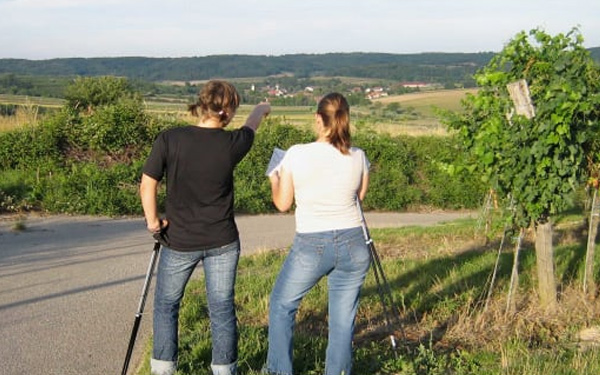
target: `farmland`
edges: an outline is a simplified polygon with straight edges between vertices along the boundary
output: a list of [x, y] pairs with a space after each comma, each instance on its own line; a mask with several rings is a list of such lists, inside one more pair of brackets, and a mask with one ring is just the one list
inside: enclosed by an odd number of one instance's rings
[[434, 117], [432, 110], [433, 107], [438, 107], [442, 109], [453, 110], [459, 110], [460, 108], [459, 104], [461, 99], [465, 97], [468, 94], [475, 94], [478, 89], [458, 89], [454, 90], [441, 90], [421, 92], [385, 97], [373, 100], [377, 103], [387, 104], [392, 103], [399, 103], [404, 106], [408, 106], [412, 107], [424, 117]]
[[[433, 134], [445, 134], [445, 128], [440, 122], [435, 112], [435, 108], [450, 110], [460, 110], [460, 101], [468, 93], [474, 93], [475, 89], [458, 89], [456, 90], [441, 90], [417, 92], [408, 94], [388, 96], [372, 100], [371, 105], [354, 106], [352, 109], [353, 123], [367, 123], [369, 129], [378, 132], [384, 132], [392, 134], [408, 134], [412, 135]], [[59, 108], [64, 104], [64, 100], [55, 98], [34, 97], [18, 95], [0, 95], [0, 105], [12, 105], [16, 107], [15, 113], [9, 116], [3, 114], [0, 118], [0, 131], [6, 131], [39, 120], [38, 114], [48, 110], [54, 110]], [[190, 123], [196, 122], [186, 111], [187, 100], [183, 99], [149, 98], [145, 102], [147, 111], [158, 116], [174, 116]], [[271, 117], [282, 119], [285, 123], [298, 126], [312, 126], [314, 106], [273, 106]], [[251, 110], [252, 105], [241, 105], [233, 122], [234, 127], [240, 126]], [[386, 109], [393, 103], [398, 103], [394, 112]]]

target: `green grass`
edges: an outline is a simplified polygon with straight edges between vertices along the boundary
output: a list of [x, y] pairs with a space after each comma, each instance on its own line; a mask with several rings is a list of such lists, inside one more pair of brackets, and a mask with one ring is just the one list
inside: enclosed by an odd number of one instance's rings
[[[499, 238], [495, 234], [488, 242], [474, 220], [461, 220], [442, 225], [420, 228], [374, 229], [372, 234], [401, 316], [401, 326], [394, 326], [392, 331], [386, 325], [374, 278], [371, 271], [362, 290], [359, 310], [356, 318], [354, 368], [354, 374], [440, 375], [445, 374], [535, 375], [600, 373], [600, 363], [597, 350], [579, 351], [575, 337], [578, 329], [600, 324], [600, 313], [594, 303], [581, 297], [579, 284], [585, 240], [564, 234], [572, 229], [557, 229], [558, 237], [571, 239], [560, 243], [555, 248], [558, 278], [561, 290], [561, 310], [551, 317], [537, 309], [535, 295], [530, 291], [535, 282], [533, 243], [526, 240], [523, 251], [518, 314], [506, 315], [504, 308], [512, 261], [512, 244], [501, 253], [499, 271], [489, 306], [484, 311], [484, 302], [488, 292], [490, 276], [497, 258]], [[267, 352], [268, 300], [273, 283], [285, 257], [285, 252], [266, 252], [241, 258], [236, 293], [240, 331], [239, 354], [240, 375], [259, 374]], [[324, 367], [324, 353], [327, 343], [327, 304], [326, 281], [322, 280], [304, 299], [298, 313], [295, 334], [295, 373], [300, 374], [322, 374]], [[181, 309], [179, 375], [207, 373], [210, 363], [210, 339], [203, 280], [201, 276], [189, 284]], [[401, 342], [397, 358], [393, 353], [389, 340], [390, 332]], [[148, 353], [139, 373], [148, 374]]]

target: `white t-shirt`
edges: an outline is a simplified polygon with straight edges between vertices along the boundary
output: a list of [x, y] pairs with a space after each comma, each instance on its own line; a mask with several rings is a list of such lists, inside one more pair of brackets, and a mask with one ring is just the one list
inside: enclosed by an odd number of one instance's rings
[[292, 146], [286, 153], [282, 163], [283, 168], [292, 174], [296, 207], [295, 215], [297, 232], [302, 233], [318, 232], [331, 230], [352, 228], [361, 226], [361, 217], [356, 204], [356, 199], [362, 180], [363, 173], [368, 173], [369, 164], [363, 150], [354, 147], [350, 149], [349, 155], [345, 155], [329, 143], [323, 142], [311, 143]]

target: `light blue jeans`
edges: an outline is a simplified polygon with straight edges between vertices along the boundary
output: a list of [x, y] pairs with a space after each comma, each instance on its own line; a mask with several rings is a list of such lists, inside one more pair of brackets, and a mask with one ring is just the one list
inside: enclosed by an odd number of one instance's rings
[[325, 375], [350, 375], [352, 364], [352, 340], [360, 290], [364, 282], [370, 263], [370, 255], [361, 227], [349, 229], [314, 233], [297, 233], [288, 256], [277, 279], [270, 298], [268, 339], [269, 345], [267, 360], [264, 370], [266, 374], [293, 375], [292, 361], [293, 333], [296, 313], [301, 300], [323, 276], [328, 276], [328, 293], [329, 297], [328, 312], [329, 318], [328, 323], [329, 329], [325, 371]]
[[178, 323], [180, 304], [188, 281], [198, 263], [202, 261], [206, 283], [206, 289], [212, 341], [212, 362], [213, 370], [227, 368], [231, 368], [230, 373], [235, 373], [235, 364], [237, 360], [237, 346], [238, 336], [237, 321], [234, 304], [234, 289], [237, 267], [240, 254], [240, 245], [238, 240], [227, 245], [209, 250], [190, 252], [175, 251], [166, 247], [162, 248], [158, 266], [154, 303], [153, 338], [153, 361], [160, 365], [169, 365], [174, 373], [178, 354]]

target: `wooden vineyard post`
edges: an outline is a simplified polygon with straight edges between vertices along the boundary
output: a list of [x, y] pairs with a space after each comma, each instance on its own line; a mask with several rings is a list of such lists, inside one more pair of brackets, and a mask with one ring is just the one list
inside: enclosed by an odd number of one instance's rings
[[600, 214], [600, 205], [597, 198], [598, 192], [597, 188], [593, 187], [594, 191], [590, 211], [589, 225], [587, 246], [583, 286], [584, 293], [593, 298], [595, 297], [596, 289], [596, 284], [594, 278], [594, 262], [595, 246], [598, 226], [598, 222]]
[[543, 308], [551, 311], [555, 311], [557, 306], [556, 284], [554, 266], [552, 236], [553, 232], [552, 224], [549, 220], [542, 223], [540, 222], [536, 223], [535, 245], [536, 251], [536, 260], [540, 301]]

